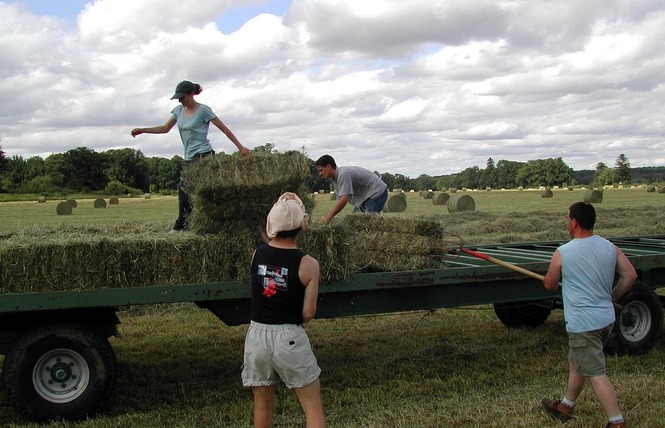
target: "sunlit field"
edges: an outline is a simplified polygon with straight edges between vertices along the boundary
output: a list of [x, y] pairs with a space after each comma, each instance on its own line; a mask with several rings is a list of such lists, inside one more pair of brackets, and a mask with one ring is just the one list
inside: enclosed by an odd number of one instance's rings
[[[564, 391], [567, 372], [566, 359], [567, 345], [562, 311], [556, 310], [542, 326], [527, 330], [508, 329], [496, 318], [491, 305], [433, 311], [311, 321], [306, 327], [321, 367], [324, 408], [330, 427], [367, 428], [460, 427], [562, 427], [541, 410], [539, 402], [542, 397], [560, 398]], [[118, 357], [119, 377], [115, 392], [104, 414], [78, 423], [53, 423], [60, 427], [250, 427], [252, 419], [252, 393], [241, 386], [240, 371], [246, 326], [227, 327], [210, 313], [191, 304], [129, 307], [119, 309], [121, 338], [109, 339]], [[416, 193], [408, 193], [406, 213], [381, 215], [413, 215], [441, 220], [449, 232], [472, 243], [567, 239], [565, 217], [567, 206], [583, 198], [583, 190], [554, 190], [553, 198], [541, 198], [540, 191], [484, 191], [466, 192], [475, 199], [476, 212], [449, 213], [445, 206], [436, 206]], [[167, 234], [177, 214], [177, 197], [154, 197], [150, 198], [121, 198], [119, 204], [95, 210], [92, 199], [80, 199], [71, 216], [56, 215], [57, 201], [0, 202], [0, 237], [25, 227], [70, 224], [104, 224], [127, 221], [158, 223]], [[665, 418], [665, 341], [662, 334], [656, 346], [646, 356], [608, 356], [608, 369], [631, 427], [658, 427]], [[647, 193], [645, 189], [606, 189], [598, 209], [597, 233], [604, 235], [665, 234], [665, 194]], [[564, 425], [568, 428], [601, 427], [606, 423], [603, 412], [588, 386], [578, 401], [576, 419]], [[303, 416], [293, 393], [280, 386], [275, 417], [275, 427], [304, 427]], [[0, 425], [11, 427], [39, 427], [20, 418], [8, 404], [4, 391], [0, 393]], [[329, 194], [314, 196], [316, 204], [311, 221], [318, 221], [333, 205]], [[349, 215], [349, 206], [339, 215]]]

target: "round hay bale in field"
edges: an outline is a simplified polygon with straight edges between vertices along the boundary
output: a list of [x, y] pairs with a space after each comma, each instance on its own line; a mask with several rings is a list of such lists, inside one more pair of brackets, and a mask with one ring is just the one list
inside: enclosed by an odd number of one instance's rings
[[46, 198], [45, 196], [41, 196], [39, 197], [38, 198], [38, 203], [44, 203], [46, 202]]
[[574, 190], [573, 186], [569, 186], [568, 185], [567, 190], [572, 191]]
[[665, 193], [665, 186], [662, 186], [658, 188], [658, 193]]
[[454, 188], [452, 187], [448, 189], [448, 192], [451, 193], [455, 193], [457, 192], [457, 188]]
[[433, 205], [446, 205], [451, 196], [444, 192], [440, 193], [436, 193], [432, 199]]
[[603, 198], [603, 194], [600, 190], [587, 189], [584, 194], [583, 201], [586, 203], [602, 203]]
[[450, 213], [454, 212], [471, 211], [475, 211], [475, 202], [473, 198], [469, 195], [463, 194], [456, 194], [451, 196], [447, 202], [447, 208]]
[[434, 195], [434, 192], [430, 191], [426, 191], [425, 195], [424, 196], [425, 199], [432, 199]]
[[541, 192], [541, 198], [551, 198], [553, 197], [553, 193], [551, 189], [547, 188]]
[[77, 206], [77, 201], [73, 199], [69, 199], [65, 202], [69, 203], [69, 204], [72, 208], [76, 208]]
[[403, 212], [406, 210], [407, 204], [406, 198], [404, 194], [400, 193], [396, 194], [390, 195], [385, 205], [386, 212]]
[[647, 186], [646, 191], [649, 192], [656, 192], [656, 187], [654, 186]]
[[96, 198], [94, 202], [94, 208], [106, 208], [106, 201], [102, 198]]
[[328, 199], [332, 200], [336, 200], [336, 194], [332, 192], [330, 194], [330, 198]]
[[118, 205], [119, 203], [119, 198], [114, 196], [109, 199], [109, 204], [114, 205]]
[[145, 195], [144, 193], [144, 199], [151, 199], [151, 195], [150, 193], [146, 193]]
[[58, 215], [71, 215], [72, 213], [72, 206], [67, 202], [61, 202], [56, 206], [56, 211]]

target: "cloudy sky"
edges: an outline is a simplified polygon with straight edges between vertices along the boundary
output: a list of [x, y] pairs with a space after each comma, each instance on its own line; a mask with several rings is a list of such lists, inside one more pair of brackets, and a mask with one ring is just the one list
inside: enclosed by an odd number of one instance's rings
[[[129, 136], [133, 127], [163, 125], [177, 101], [169, 100], [177, 83], [185, 78], [201, 84], [204, 89], [196, 100], [210, 106], [249, 149], [270, 142], [280, 151], [304, 148], [311, 159], [331, 153], [340, 165], [359, 165], [375, 171], [405, 174], [409, 176], [450, 174], [478, 164], [483, 169], [488, 158], [521, 161], [560, 157], [574, 169], [594, 169], [598, 161], [613, 166], [618, 154], [625, 154], [633, 167], [665, 165], [665, 124], [663, 104], [665, 97], [665, 3], [661, 0], [408, 0], [196, 0], [98, 0], [94, 1], [0, 0], [0, 99], [0, 145], [8, 156], [45, 156], [84, 146], [100, 152], [113, 148], [134, 147], [148, 156], [182, 156], [182, 146], [175, 128], [168, 135]], [[236, 148], [213, 126], [209, 134], [215, 150], [230, 153]]]

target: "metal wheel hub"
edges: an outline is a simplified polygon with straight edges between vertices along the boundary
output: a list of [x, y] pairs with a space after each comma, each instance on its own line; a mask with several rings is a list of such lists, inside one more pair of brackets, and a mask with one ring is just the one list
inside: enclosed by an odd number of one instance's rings
[[90, 371], [88, 365], [82, 356], [78, 353], [69, 349], [55, 349], [44, 354], [37, 362], [34, 367], [32, 377], [33, 385], [37, 393], [44, 399], [54, 403], [66, 403], [74, 400], [84, 393], [87, 387], [90, 377]]
[[637, 342], [645, 338], [651, 329], [651, 313], [647, 305], [640, 301], [633, 301], [624, 307], [620, 317], [620, 328], [623, 338], [632, 342]]

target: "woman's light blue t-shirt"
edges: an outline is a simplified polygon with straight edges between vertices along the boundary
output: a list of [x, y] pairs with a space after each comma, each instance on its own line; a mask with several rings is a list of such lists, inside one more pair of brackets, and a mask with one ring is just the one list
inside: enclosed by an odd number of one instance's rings
[[178, 128], [184, 148], [184, 159], [188, 161], [192, 160], [195, 155], [209, 152], [213, 150], [211, 145], [207, 137], [210, 121], [216, 117], [211, 108], [203, 104], [199, 104], [197, 111], [190, 117], [184, 117], [184, 107], [181, 105], [176, 106], [171, 112], [177, 123]]

